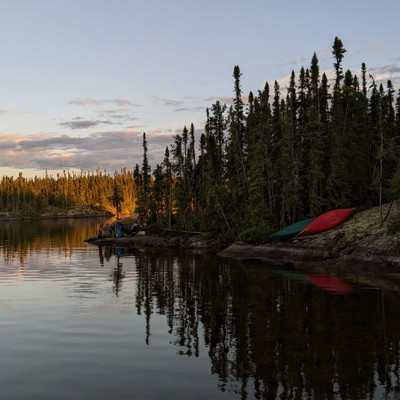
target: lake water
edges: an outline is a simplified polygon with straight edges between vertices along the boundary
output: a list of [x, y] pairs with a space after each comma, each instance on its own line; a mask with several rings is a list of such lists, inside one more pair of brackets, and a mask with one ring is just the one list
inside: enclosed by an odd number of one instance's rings
[[400, 293], [396, 277], [375, 279], [361, 272], [336, 275], [310, 269], [300, 270], [253, 261], [239, 262], [204, 253], [102, 248], [85, 244], [84, 239], [96, 233], [95, 219], [68, 219], [55, 221], [0, 223], [0, 396], [1, 400], [145, 399], [400, 399], [400, 393]]

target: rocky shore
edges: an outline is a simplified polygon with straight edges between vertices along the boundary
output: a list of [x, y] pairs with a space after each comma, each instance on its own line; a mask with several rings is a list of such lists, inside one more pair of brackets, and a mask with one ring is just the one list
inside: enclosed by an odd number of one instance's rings
[[[368, 210], [356, 213], [347, 221], [335, 229], [315, 235], [282, 242], [254, 245], [236, 242], [232, 244], [222, 243], [214, 239], [204, 237], [200, 235], [178, 235], [174, 234], [137, 236], [120, 238], [88, 239], [87, 242], [101, 246], [136, 247], [151, 247], [193, 249], [206, 249], [216, 252], [221, 256], [239, 259], [259, 259], [278, 264], [307, 265], [334, 266], [347, 265], [351, 264], [355, 268], [365, 268], [369, 265], [374, 268], [387, 269], [393, 271], [393, 267], [400, 270], [400, 235], [388, 235], [387, 230], [387, 220], [381, 227], [380, 218], [381, 209], [376, 207]], [[400, 201], [392, 205], [390, 212], [390, 217], [400, 215]], [[382, 215], [385, 216], [390, 206], [386, 203], [382, 210]]]
[[86, 240], [86, 242], [100, 246], [132, 247], [170, 248], [185, 249], [202, 249], [217, 252], [225, 248], [228, 244], [224, 243], [212, 238], [207, 238], [199, 234], [181, 234], [178, 232], [170, 232], [162, 235], [158, 234], [144, 235], [128, 236], [120, 238], [90, 238]]
[[[381, 227], [380, 218], [380, 208], [376, 207], [371, 209], [354, 214], [351, 218], [336, 228], [319, 234], [291, 240], [254, 246], [242, 243], [235, 243], [220, 252], [219, 255], [228, 257], [241, 258], [255, 258], [277, 263], [306, 264], [344, 265], [353, 265], [355, 269], [358, 266], [362, 268], [371, 265], [392, 269], [396, 267], [400, 269], [400, 235], [388, 235], [387, 230], [387, 220]], [[392, 217], [400, 214], [400, 202], [395, 202], [391, 208], [390, 215]], [[390, 206], [389, 204], [384, 204], [381, 215], [385, 216]]]

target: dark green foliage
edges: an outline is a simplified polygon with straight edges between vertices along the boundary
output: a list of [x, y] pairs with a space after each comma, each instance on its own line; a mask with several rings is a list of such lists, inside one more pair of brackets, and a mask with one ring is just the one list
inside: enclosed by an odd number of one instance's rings
[[389, 80], [386, 90], [376, 86], [372, 77], [372, 85], [368, 87], [366, 66], [362, 63], [361, 80], [349, 70], [343, 73], [343, 59], [346, 51], [341, 40], [336, 36], [332, 49], [335, 78], [333, 91], [329, 86], [326, 74], [320, 75], [317, 54], [313, 54], [309, 69], [302, 67], [297, 78], [293, 70], [286, 95], [275, 80], [272, 97], [268, 83], [256, 95], [250, 92], [246, 111], [243, 103], [240, 79], [242, 74], [237, 65], [233, 70], [234, 88], [233, 104], [229, 110], [217, 101], [206, 112], [206, 124], [199, 140], [199, 155], [196, 161], [194, 149], [194, 131], [184, 128], [182, 135], [175, 136], [171, 147], [174, 182], [172, 186], [174, 215], [177, 226], [209, 232], [221, 237], [254, 242], [266, 240], [271, 231], [334, 208], [377, 204], [398, 197], [394, 173], [398, 165], [400, 137], [400, 93], [395, 103], [394, 88]]
[[393, 217], [388, 220], [387, 225], [387, 233], [392, 235], [395, 234], [400, 233], [400, 215], [395, 216], [397, 217]]
[[236, 239], [237, 241], [250, 243], [257, 244], [265, 243], [266, 242], [268, 237], [273, 233], [273, 230], [270, 228], [262, 226], [253, 226], [251, 227], [246, 229], [239, 234]]
[[147, 157], [147, 139], [143, 133], [143, 166], [137, 165], [133, 174], [122, 172], [112, 178], [99, 174], [72, 178], [64, 173], [55, 179], [33, 182], [22, 179], [4, 178], [0, 186], [0, 209], [21, 213], [33, 208], [39, 210], [49, 203], [63, 207], [78, 203], [95, 204], [100, 207], [110, 207], [110, 200], [118, 210], [114, 188], [121, 188], [122, 208], [126, 209], [128, 204], [136, 204], [135, 210], [158, 226], [206, 232], [227, 240], [237, 239], [256, 243], [266, 241], [272, 231], [331, 209], [345, 207], [371, 206], [400, 198], [400, 164], [399, 160], [400, 132], [400, 90], [396, 98], [392, 82], [378, 86], [363, 62], [361, 72], [361, 81], [349, 70], [343, 73], [343, 59], [346, 52], [340, 39], [336, 37], [332, 49], [335, 78], [333, 88], [329, 87], [326, 73], [320, 74], [317, 55], [313, 54], [309, 68], [302, 67], [297, 75], [292, 71], [288, 87], [283, 89], [276, 80], [271, 94], [268, 83], [256, 93], [250, 92], [246, 108], [243, 99], [240, 79], [242, 74], [238, 65], [233, 70], [234, 93], [232, 105], [229, 109], [218, 101], [206, 110], [206, 123], [197, 143], [199, 151], [197, 155], [194, 124], [173, 137], [173, 143], [166, 148], [164, 160], [151, 172]]

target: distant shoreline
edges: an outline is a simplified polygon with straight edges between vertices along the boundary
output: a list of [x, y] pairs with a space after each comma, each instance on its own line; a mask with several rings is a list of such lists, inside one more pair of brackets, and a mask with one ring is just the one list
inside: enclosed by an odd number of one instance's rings
[[29, 215], [24, 216], [8, 215], [6, 213], [0, 214], [0, 221], [6, 222], [9, 221], [40, 220], [53, 219], [82, 218], [94, 218], [92, 217], [103, 218], [112, 217], [115, 215], [108, 212], [95, 210], [89, 207], [79, 206], [75, 206], [65, 210], [53, 207], [42, 214], [33, 216]]
[[82, 218], [96, 218], [94, 217], [100, 218], [113, 217], [108, 214], [83, 214], [81, 215], [65, 215], [43, 216], [39, 216], [35, 217], [31, 216], [15, 217], [10, 216], [8, 217], [0, 217], [0, 221], [6, 222], [9, 221], [15, 221], [34, 220], [38, 220], [59, 219]]

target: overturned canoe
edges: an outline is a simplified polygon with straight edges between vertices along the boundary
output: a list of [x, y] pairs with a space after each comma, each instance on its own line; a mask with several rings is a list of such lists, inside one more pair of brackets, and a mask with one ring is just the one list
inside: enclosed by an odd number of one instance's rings
[[283, 229], [273, 234], [269, 237], [269, 241], [271, 242], [276, 241], [281, 241], [289, 239], [294, 237], [298, 234], [312, 222], [315, 218], [310, 218], [295, 223], [295, 224], [290, 225]]
[[333, 228], [339, 225], [349, 218], [355, 209], [349, 208], [347, 209], [339, 209], [330, 211], [320, 215], [311, 222], [298, 233], [295, 237], [299, 237], [319, 233]]

